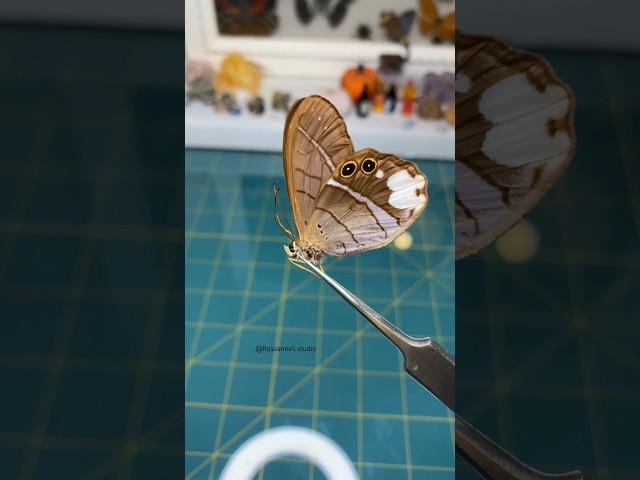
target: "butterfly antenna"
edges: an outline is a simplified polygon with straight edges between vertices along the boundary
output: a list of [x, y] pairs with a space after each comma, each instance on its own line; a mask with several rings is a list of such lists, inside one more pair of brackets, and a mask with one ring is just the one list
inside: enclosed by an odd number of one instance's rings
[[295, 237], [292, 232], [288, 221], [285, 216], [285, 220], [289, 228], [285, 227], [280, 219], [279, 214], [279, 190], [277, 186], [274, 181], [274, 187], [273, 185], [274, 193], [274, 217], [276, 222], [278, 226], [285, 234], [291, 241], [295, 240]]
[[[288, 217], [284, 216], [284, 220], [288, 229], [289, 232], [293, 232], [293, 229], [292, 229], [288, 219]], [[296, 238], [295, 237], [292, 233], [292, 240]]]

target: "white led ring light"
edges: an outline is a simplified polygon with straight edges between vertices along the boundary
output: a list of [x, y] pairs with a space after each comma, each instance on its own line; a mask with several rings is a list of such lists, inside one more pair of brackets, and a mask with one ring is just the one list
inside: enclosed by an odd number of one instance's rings
[[260, 433], [254, 436], [241, 445], [228, 460], [219, 480], [252, 480], [264, 465], [283, 456], [291, 456], [300, 457], [313, 463], [319, 468], [328, 480], [358, 480], [358, 475], [351, 461], [344, 451], [333, 441], [327, 437], [313, 430], [300, 427], [278, 427]]

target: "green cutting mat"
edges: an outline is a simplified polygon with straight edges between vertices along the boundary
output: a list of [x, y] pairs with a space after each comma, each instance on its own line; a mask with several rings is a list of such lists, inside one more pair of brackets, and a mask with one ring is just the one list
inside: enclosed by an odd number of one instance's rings
[[[443, 406], [403, 372], [401, 354], [347, 304], [320, 281], [288, 264], [282, 246], [287, 240], [274, 224], [272, 184], [276, 178], [284, 191], [280, 156], [275, 154], [190, 150], [186, 151], [186, 323], [185, 327], [186, 479], [217, 479], [229, 456], [249, 437], [268, 428], [285, 425], [310, 427], [331, 437], [346, 451], [363, 479], [450, 479], [454, 477], [453, 419]], [[410, 230], [414, 247], [402, 251], [392, 247], [325, 263], [331, 275], [410, 335], [434, 337], [453, 353], [454, 327], [453, 162], [420, 162], [420, 166], [430, 179], [428, 210]], [[271, 463], [258, 476], [264, 479], [323, 479], [323, 474], [306, 462], [293, 458]], [[315, 352], [256, 353], [257, 345], [315, 346]]]

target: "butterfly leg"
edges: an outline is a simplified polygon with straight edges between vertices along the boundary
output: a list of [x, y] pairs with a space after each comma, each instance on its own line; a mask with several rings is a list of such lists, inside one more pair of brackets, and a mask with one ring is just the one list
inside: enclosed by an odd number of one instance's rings
[[306, 266], [304, 261], [300, 259], [292, 257], [291, 257], [287, 259], [290, 263], [300, 269], [312, 274], [312, 275], [317, 276], [313, 271]]

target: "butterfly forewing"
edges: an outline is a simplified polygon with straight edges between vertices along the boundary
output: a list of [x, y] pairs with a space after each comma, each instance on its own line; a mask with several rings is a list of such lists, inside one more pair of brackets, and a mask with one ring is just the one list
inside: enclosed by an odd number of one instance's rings
[[428, 197], [427, 190], [428, 180], [413, 163], [400, 159], [393, 155], [380, 153], [372, 149], [362, 149], [339, 164], [320, 192], [316, 206], [309, 223], [304, 231], [304, 237], [317, 248], [330, 255], [343, 255], [375, 249], [387, 244], [407, 229], [418, 217], [427, 205]]
[[317, 96], [310, 96], [300, 100], [293, 105], [288, 115], [284, 132], [283, 161], [289, 199], [297, 229], [302, 239], [311, 216], [320, 190], [338, 165], [347, 157], [353, 154], [353, 146], [342, 118], [333, 105], [324, 98]]
[[573, 115], [573, 96], [568, 87], [559, 81], [547, 63], [538, 57], [509, 47], [495, 39], [457, 34], [456, 42], [456, 255], [458, 259], [475, 252], [489, 243], [512, 226], [531, 208], [559, 177], [570, 160], [574, 150]]

